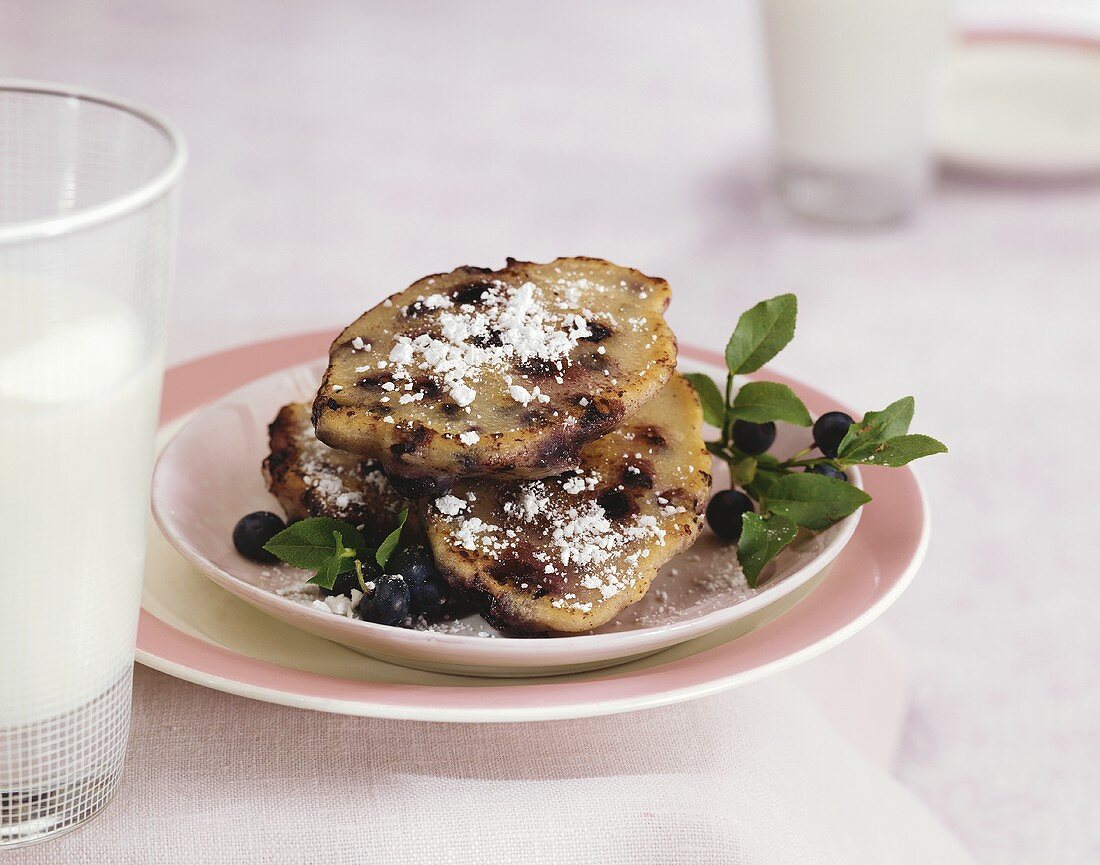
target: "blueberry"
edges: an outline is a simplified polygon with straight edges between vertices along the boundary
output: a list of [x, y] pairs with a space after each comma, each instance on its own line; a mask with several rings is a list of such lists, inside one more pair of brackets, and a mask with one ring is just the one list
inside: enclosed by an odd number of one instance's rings
[[741, 420], [736, 420], [733, 426], [733, 442], [742, 453], [749, 455], [756, 455], [766, 452], [774, 442], [776, 437], [776, 427], [774, 422], [759, 424]]
[[[362, 591], [357, 574], [353, 567], [351, 571], [340, 574], [334, 582], [332, 589], [321, 589], [322, 594], [329, 596], [342, 595], [350, 596], [353, 589]], [[382, 575], [382, 570], [372, 558], [360, 562], [365, 582], [377, 582]]]
[[263, 549], [264, 545], [287, 526], [281, 518], [273, 513], [265, 511], [257, 511], [242, 517], [236, 524], [232, 533], [232, 540], [237, 551], [246, 558], [260, 563], [273, 563], [278, 561], [274, 555]]
[[410, 610], [413, 616], [423, 616], [429, 620], [437, 619], [451, 611], [454, 599], [453, 592], [440, 573], [430, 552], [424, 546], [414, 545], [396, 552], [387, 563], [386, 572], [392, 575], [401, 575], [409, 586], [411, 602]]
[[409, 617], [411, 603], [409, 586], [402, 577], [384, 575], [376, 583], [373, 591], [361, 599], [358, 608], [361, 617], [366, 621], [397, 627], [404, 627]]
[[388, 560], [385, 570], [387, 574], [403, 576], [410, 585], [427, 582], [440, 577], [431, 553], [425, 546], [414, 544], [395, 551]]
[[839, 446], [854, 421], [852, 417], [845, 413], [837, 411], [833, 411], [820, 416], [813, 427], [814, 442], [824, 455], [831, 458], [836, 457]]
[[819, 474], [846, 482], [848, 478], [846, 473], [828, 464], [818, 464], [805, 469], [805, 472]]
[[720, 537], [728, 541], [738, 541], [741, 535], [743, 514], [754, 511], [754, 503], [745, 493], [735, 490], [723, 490], [713, 496], [706, 510], [706, 518], [712, 530]]

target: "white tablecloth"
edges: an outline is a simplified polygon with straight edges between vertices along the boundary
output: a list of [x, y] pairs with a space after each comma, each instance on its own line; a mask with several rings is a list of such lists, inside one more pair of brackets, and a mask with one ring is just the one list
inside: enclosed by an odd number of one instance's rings
[[[545, 4], [534, 0], [452, 3], [71, 0], [46, 4], [24, 0], [5, 6], [0, 51], [6, 74], [81, 82], [149, 102], [176, 119], [192, 143], [170, 347], [176, 360], [251, 339], [339, 324], [420, 275], [465, 263], [499, 265], [507, 255], [540, 260], [560, 254], [598, 254], [669, 278], [675, 297], [669, 316], [683, 341], [721, 346], [738, 311], [761, 297], [796, 290], [803, 306], [798, 336], [780, 366], [862, 408], [877, 408], [907, 392], [918, 396], [916, 429], [944, 437], [953, 451], [922, 468], [934, 511], [933, 541], [925, 570], [888, 618], [912, 668], [912, 701], [898, 755], [897, 774], [985, 863], [1091, 865], [1100, 859], [1100, 691], [1094, 686], [1100, 639], [1093, 539], [1100, 516], [1096, 463], [1085, 457], [1100, 421], [1096, 399], [1100, 187], [1000, 186], [946, 178], [915, 224], [898, 232], [831, 234], [792, 224], [771, 208], [764, 167], [765, 124], [752, 5], [734, 2]], [[275, 843], [309, 825], [308, 851], [322, 837], [352, 862], [387, 832], [422, 838], [419, 826], [383, 795], [391, 781], [406, 804], [415, 790], [473, 790], [446, 778], [430, 780], [423, 752], [406, 775], [402, 755], [347, 757], [352, 735], [379, 729], [388, 749], [431, 739], [429, 727], [398, 728], [250, 704], [142, 673], [131, 775], [115, 810], [61, 848], [75, 855], [81, 838], [94, 839], [95, 862], [146, 861], [170, 842], [226, 851], [255, 812]], [[694, 706], [577, 727], [638, 733], [696, 731], [712, 746], [731, 745], [708, 778], [736, 766], [744, 735], [758, 748], [760, 706], [780, 692], [745, 693]], [[558, 810], [585, 795], [589, 811], [603, 804], [609, 788], [671, 790], [653, 779], [661, 767], [690, 786], [699, 749], [676, 751], [648, 775], [629, 740], [604, 733], [606, 763], [645, 776], [608, 786], [573, 762]], [[983, 13], [1025, 9], [1095, 14], [1096, 3], [999, 1], [969, 4]], [[740, 779], [733, 775], [699, 786], [710, 820]], [[534, 788], [517, 780], [508, 804], [522, 813]], [[355, 830], [326, 829], [329, 810], [357, 817]], [[801, 741], [795, 720], [777, 711], [776, 723]], [[117, 823], [129, 803], [141, 823]], [[227, 760], [236, 747], [255, 760]]]
[[678, 706], [612, 717], [536, 724], [447, 725], [352, 718], [279, 707], [208, 691], [137, 667], [134, 730], [123, 789], [104, 814], [74, 834], [13, 854], [13, 865], [140, 863], [183, 865], [412, 862], [579, 865], [973, 865], [969, 857], [928, 811], [888, 775], [908, 696], [898, 651], [885, 632], [872, 630], [795, 671], [734, 692]]

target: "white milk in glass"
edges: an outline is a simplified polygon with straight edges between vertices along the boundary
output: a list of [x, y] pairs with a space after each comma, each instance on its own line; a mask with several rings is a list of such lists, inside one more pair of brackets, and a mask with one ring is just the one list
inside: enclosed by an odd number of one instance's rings
[[871, 221], [896, 217], [909, 208], [927, 183], [927, 137], [930, 106], [938, 65], [946, 42], [947, 0], [762, 0], [773, 127], [781, 190], [792, 207], [817, 217]]
[[160, 390], [160, 358], [146, 348], [142, 327], [132, 311], [117, 298], [81, 287], [0, 274], [0, 600], [0, 728], [31, 724], [71, 711], [103, 693], [125, 676], [132, 662], [143, 565], [154, 425]]

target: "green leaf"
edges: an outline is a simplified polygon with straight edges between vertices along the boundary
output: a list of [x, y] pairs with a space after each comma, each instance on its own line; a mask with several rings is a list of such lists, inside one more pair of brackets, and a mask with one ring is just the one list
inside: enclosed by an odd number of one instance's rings
[[827, 528], [853, 512], [872, 498], [865, 492], [841, 480], [813, 473], [788, 474], [775, 481], [767, 491], [764, 502], [766, 510], [786, 517], [803, 527], [816, 531]]
[[802, 401], [787, 385], [771, 382], [750, 382], [740, 388], [734, 400], [730, 415], [737, 419], [759, 423], [766, 423], [772, 421], [781, 421], [799, 426], [810, 427], [813, 422], [809, 413]]
[[700, 399], [706, 423], [721, 429], [725, 420], [725, 400], [718, 386], [711, 377], [703, 373], [686, 373], [685, 377], [690, 381]]
[[763, 569], [775, 556], [793, 541], [797, 533], [798, 529], [795, 523], [783, 516], [776, 514], [761, 515], [753, 512], [744, 513], [742, 520], [742, 532], [737, 551], [737, 555], [748, 584], [752, 588], [756, 588]]
[[766, 453], [755, 456], [757, 470], [753, 479], [742, 487], [745, 492], [756, 501], [760, 501], [765, 497], [768, 490], [778, 479], [786, 474], [787, 470], [778, 470], [778, 460]]
[[402, 530], [408, 517], [409, 509], [405, 508], [400, 514], [397, 527], [387, 536], [379, 546], [375, 554], [375, 558], [377, 563], [380, 567], [385, 568], [391, 555], [396, 549], [399, 543]]
[[797, 298], [792, 294], [784, 294], [757, 304], [742, 314], [725, 350], [727, 366], [732, 374], [750, 373], [757, 370], [770, 360], [792, 340], [794, 334], [797, 314]]
[[929, 436], [918, 434], [909, 434], [892, 438], [879, 445], [874, 452], [861, 461], [866, 464], [893, 467], [903, 466], [916, 459], [940, 453], [946, 453], [948, 449], [944, 444]]
[[[325, 517], [314, 517], [295, 522], [274, 536], [263, 548], [283, 561], [295, 567], [317, 570], [324, 566], [327, 560], [343, 552], [345, 542], [355, 549], [365, 548], [365, 540], [357, 528], [345, 522]], [[334, 544], [334, 532], [339, 536]]]
[[745, 484], [742, 488], [747, 495], [755, 501], [760, 502], [765, 496], [768, 489], [774, 482], [777, 476], [773, 474], [758, 471], [754, 479], [749, 483]]
[[340, 574], [351, 570], [354, 566], [354, 559], [334, 555], [322, 563], [317, 569], [317, 574], [306, 582], [328, 589], [332, 588], [336, 579]]
[[915, 400], [912, 396], [902, 398], [878, 412], [867, 412], [863, 420], [853, 423], [838, 447], [838, 458], [849, 463], [861, 461], [875, 451], [878, 445], [889, 439], [907, 434], [915, 409]]

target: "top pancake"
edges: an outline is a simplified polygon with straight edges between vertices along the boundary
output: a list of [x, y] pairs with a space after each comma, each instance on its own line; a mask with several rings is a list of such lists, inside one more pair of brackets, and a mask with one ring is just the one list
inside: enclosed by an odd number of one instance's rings
[[377, 459], [396, 486], [408, 495], [424, 495], [447, 489], [456, 477], [495, 476], [526, 479], [550, 476], [576, 465], [579, 448], [618, 427], [661, 389], [676, 367], [676, 340], [662, 317], [670, 298], [667, 282], [594, 258], [560, 258], [546, 265], [510, 261], [501, 271], [469, 267], [422, 279], [363, 315], [337, 338], [312, 414], [318, 437], [328, 445]]

